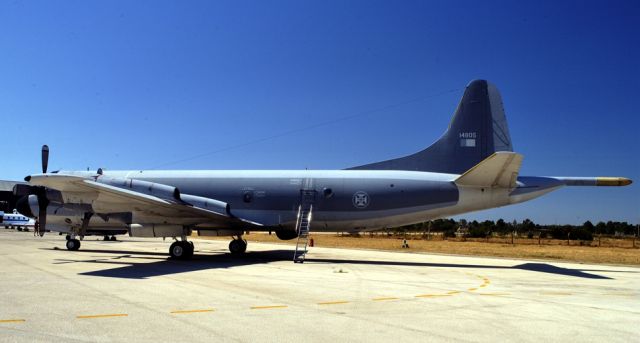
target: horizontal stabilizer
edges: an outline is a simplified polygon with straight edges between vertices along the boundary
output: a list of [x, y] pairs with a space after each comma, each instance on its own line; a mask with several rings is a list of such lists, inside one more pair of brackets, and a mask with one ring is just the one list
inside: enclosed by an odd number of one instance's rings
[[523, 159], [522, 155], [512, 152], [501, 151], [503, 152], [496, 152], [467, 171], [455, 180], [456, 185], [466, 186], [489, 187], [515, 188], [518, 174]]

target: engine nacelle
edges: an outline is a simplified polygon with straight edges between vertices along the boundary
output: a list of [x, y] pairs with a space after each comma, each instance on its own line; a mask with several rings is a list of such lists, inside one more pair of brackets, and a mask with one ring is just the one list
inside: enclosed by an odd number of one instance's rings
[[127, 189], [137, 192], [158, 197], [159, 198], [167, 200], [180, 200], [180, 191], [176, 187], [140, 180], [119, 178], [99, 177], [96, 182], [120, 188]]
[[230, 211], [229, 206], [227, 203], [212, 199], [203, 197], [186, 194], [181, 194], [179, 199], [195, 207], [200, 208], [221, 214], [230, 215]]
[[275, 230], [276, 236], [281, 240], [290, 240], [298, 237], [298, 235], [296, 231], [292, 230], [280, 229], [282, 230]]
[[35, 218], [39, 212], [39, 206], [37, 196], [32, 194], [32, 195], [23, 196], [18, 200], [16, 204], [16, 208], [18, 212], [28, 217]]

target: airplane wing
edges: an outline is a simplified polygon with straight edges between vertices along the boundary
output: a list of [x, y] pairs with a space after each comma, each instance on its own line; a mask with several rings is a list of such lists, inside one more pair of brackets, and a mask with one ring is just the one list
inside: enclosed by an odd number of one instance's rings
[[[116, 183], [109, 183], [100, 182], [98, 177], [92, 178], [86, 178], [81, 176], [57, 174], [33, 175], [28, 182], [33, 185], [41, 186], [60, 191], [65, 202], [91, 204], [95, 211], [103, 213], [132, 212], [134, 218], [143, 216], [147, 221], [154, 217], [153, 222], [175, 222], [186, 225], [205, 224], [212, 227], [245, 229], [249, 227], [261, 226], [261, 224], [239, 218], [232, 215], [227, 204], [216, 200], [186, 195], [182, 197], [178, 191], [164, 197], [156, 194], [147, 194], [127, 188]], [[202, 208], [181, 199], [197, 199]], [[158, 186], [170, 187], [157, 184], [152, 184]]]

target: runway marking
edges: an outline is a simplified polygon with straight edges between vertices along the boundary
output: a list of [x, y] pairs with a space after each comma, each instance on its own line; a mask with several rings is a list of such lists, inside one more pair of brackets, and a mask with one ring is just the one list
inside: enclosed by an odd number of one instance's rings
[[380, 297], [378, 298], [374, 298], [371, 300], [376, 301], [386, 301], [395, 300], [399, 300], [399, 298], [395, 297]]
[[572, 293], [568, 292], [540, 292], [541, 295], [572, 295]]
[[322, 302], [316, 303], [319, 305], [330, 305], [345, 304], [350, 302], [348, 301], [331, 301], [327, 302]]
[[468, 288], [468, 291], [472, 292], [478, 289], [476, 288]]
[[254, 310], [269, 309], [273, 309], [286, 308], [289, 306], [285, 305], [272, 305], [268, 306], [254, 306], [250, 307], [250, 309]]
[[441, 297], [446, 297], [454, 295], [452, 294], [424, 294], [420, 295], [416, 295], [415, 297], [422, 298]]
[[6, 319], [4, 320], [0, 320], [0, 323], [23, 323], [27, 321], [24, 319]]
[[457, 294], [462, 292], [460, 291], [450, 291], [448, 292], [447, 293], [447, 294], [452, 295]]
[[126, 317], [129, 315], [127, 314], [100, 314], [96, 315], [84, 315], [76, 316], [77, 319], [92, 319], [101, 318], [120, 317]]
[[216, 310], [214, 309], [197, 309], [193, 310], [177, 310], [169, 312], [172, 314], [183, 314], [198, 313], [213, 312]]
[[477, 293], [475, 294], [486, 296], [503, 296], [510, 295], [510, 293]]

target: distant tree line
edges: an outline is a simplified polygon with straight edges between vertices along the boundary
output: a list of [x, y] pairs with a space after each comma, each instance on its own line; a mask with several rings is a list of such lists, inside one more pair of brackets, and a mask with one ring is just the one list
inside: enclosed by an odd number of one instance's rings
[[460, 233], [459, 228], [462, 228], [465, 237], [476, 238], [484, 238], [492, 236], [501, 236], [514, 235], [518, 237], [525, 236], [529, 238], [539, 237], [543, 238], [581, 240], [592, 241], [594, 236], [632, 236], [637, 234], [637, 226], [624, 222], [610, 221], [606, 222], [598, 222], [595, 226], [592, 222], [587, 221], [581, 225], [543, 225], [534, 223], [531, 219], [526, 219], [520, 222], [508, 222], [502, 219], [496, 221], [488, 220], [479, 222], [475, 220], [470, 222], [463, 219], [458, 221], [451, 219], [440, 219], [402, 227], [395, 230], [401, 232], [423, 232], [440, 233], [447, 237], [455, 237], [457, 232]]

